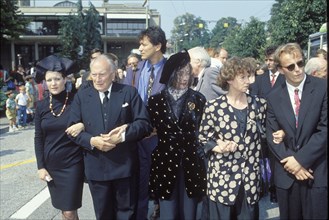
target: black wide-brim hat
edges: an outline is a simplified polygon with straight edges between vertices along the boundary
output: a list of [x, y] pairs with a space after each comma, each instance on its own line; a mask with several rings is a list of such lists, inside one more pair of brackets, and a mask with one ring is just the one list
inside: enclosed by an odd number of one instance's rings
[[167, 84], [170, 78], [174, 71], [175, 70], [186, 65], [186, 64], [190, 62], [190, 58], [189, 54], [185, 48], [184, 50], [175, 54], [171, 55], [167, 61], [165, 62], [160, 80], [160, 83], [165, 84]]
[[60, 72], [66, 76], [76, 71], [76, 67], [75, 62], [67, 58], [58, 56], [59, 55], [51, 55], [37, 62], [36, 67], [36, 74], [35, 79], [37, 83], [41, 82], [45, 77], [45, 73], [48, 71]]

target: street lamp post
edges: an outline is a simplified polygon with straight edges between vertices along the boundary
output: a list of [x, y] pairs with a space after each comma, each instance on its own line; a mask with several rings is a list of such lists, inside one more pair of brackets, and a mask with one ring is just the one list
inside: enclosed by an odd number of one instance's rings
[[146, 28], [148, 28], [149, 24], [148, 18], [149, 16], [148, 17], [149, 13], [149, 0], [145, 0], [142, 6], [143, 8], [146, 4], [145, 12], [146, 16]]

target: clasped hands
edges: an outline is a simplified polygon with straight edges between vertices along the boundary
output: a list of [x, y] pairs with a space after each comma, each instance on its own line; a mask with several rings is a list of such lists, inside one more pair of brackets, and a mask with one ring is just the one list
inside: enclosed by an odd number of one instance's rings
[[102, 134], [99, 136], [92, 137], [90, 141], [91, 145], [100, 150], [101, 151], [106, 152], [116, 147], [116, 145], [122, 142], [122, 133], [125, 132], [128, 125], [126, 124], [123, 125], [118, 127], [112, 130], [108, 133], [106, 134]]
[[299, 162], [296, 160], [294, 156], [290, 156], [285, 158], [280, 161], [283, 165], [284, 163], [284, 169], [288, 172], [294, 175], [297, 180], [301, 180], [314, 179], [313, 174], [312, 176], [313, 171], [310, 169], [308, 170], [301, 166]]
[[[284, 163], [284, 169], [288, 172], [294, 175], [297, 180], [301, 180], [314, 179], [313, 174], [312, 176], [313, 171], [310, 169], [308, 170], [301, 166], [294, 156], [290, 156], [285, 158], [280, 161], [283, 165]], [[273, 142], [276, 144], [280, 144], [282, 141], [285, 135], [284, 131], [282, 130], [278, 130], [272, 134], [273, 138]]]
[[216, 142], [217, 145], [212, 149], [213, 152], [220, 153], [235, 152], [237, 150], [238, 144], [233, 141], [224, 141], [220, 139], [219, 138]]

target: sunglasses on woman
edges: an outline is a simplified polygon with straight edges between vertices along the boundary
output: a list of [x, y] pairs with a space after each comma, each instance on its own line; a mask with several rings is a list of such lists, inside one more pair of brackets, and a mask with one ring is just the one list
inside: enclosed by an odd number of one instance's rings
[[303, 60], [301, 60], [298, 62], [294, 64], [292, 64], [290, 65], [285, 67], [283, 66], [281, 67], [288, 69], [290, 71], [296, 70], [295, 69], [296, 66], [295, 65], [297, 64], [298, 67], [300, 68], [304, 67], [305, 64]]

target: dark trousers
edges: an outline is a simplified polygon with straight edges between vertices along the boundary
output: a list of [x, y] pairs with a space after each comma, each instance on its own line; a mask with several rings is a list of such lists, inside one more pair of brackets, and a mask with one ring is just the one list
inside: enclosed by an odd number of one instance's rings
[[328, 196], [326, 187], [310, 187], [307, 181], [295, 181], [291, 187], [287, 189], [276, 188], [278, 202], [280, 213], [280, 219], [328, 219]]
[[260, 204], [256, 203], [253, 205], [248, 204], [247, 200], [245, 196], [245, 193], [243, 185], [241, 185], [239, 191], [239, 192], [234, 205], [227, 205], [209, 200], [209, 219], [212, 220], [247, 220], [245, 219], [252, 220], [258, 220], [259, 218], [259, 205]]
[[92, 196], [95, 213], [97, 220], [129, 220], [135, 218], [136, 194], [136, 179], [133, 177], [124, 178], [108, 181], [96, 181], [90, 180], [88, 181], [90, 190]]
[[183, 170], [181, 166], [179, 169], [179, 173], [177, 177], [175, 186], [172, 194], [169, 200], [166, 200], [160, 199], [160, 220], [195, 220], [196, 218], [197, 206], [199, 198], [189, 198], [187, 195], [185, 187]]
[[138, 142], [139, 163], [139, 167], [138, 190], [138, 198], [136, 214], [136, 219], [139, 220], [143, 220], [147, 219], [148, 210], [149, 198], [149, 180], [151, 164], [151, 156], [153, 151], [156, 146], [157, 142], [157, 137], [153, 137], [151, 138], [147, 138], [142, 140]]

